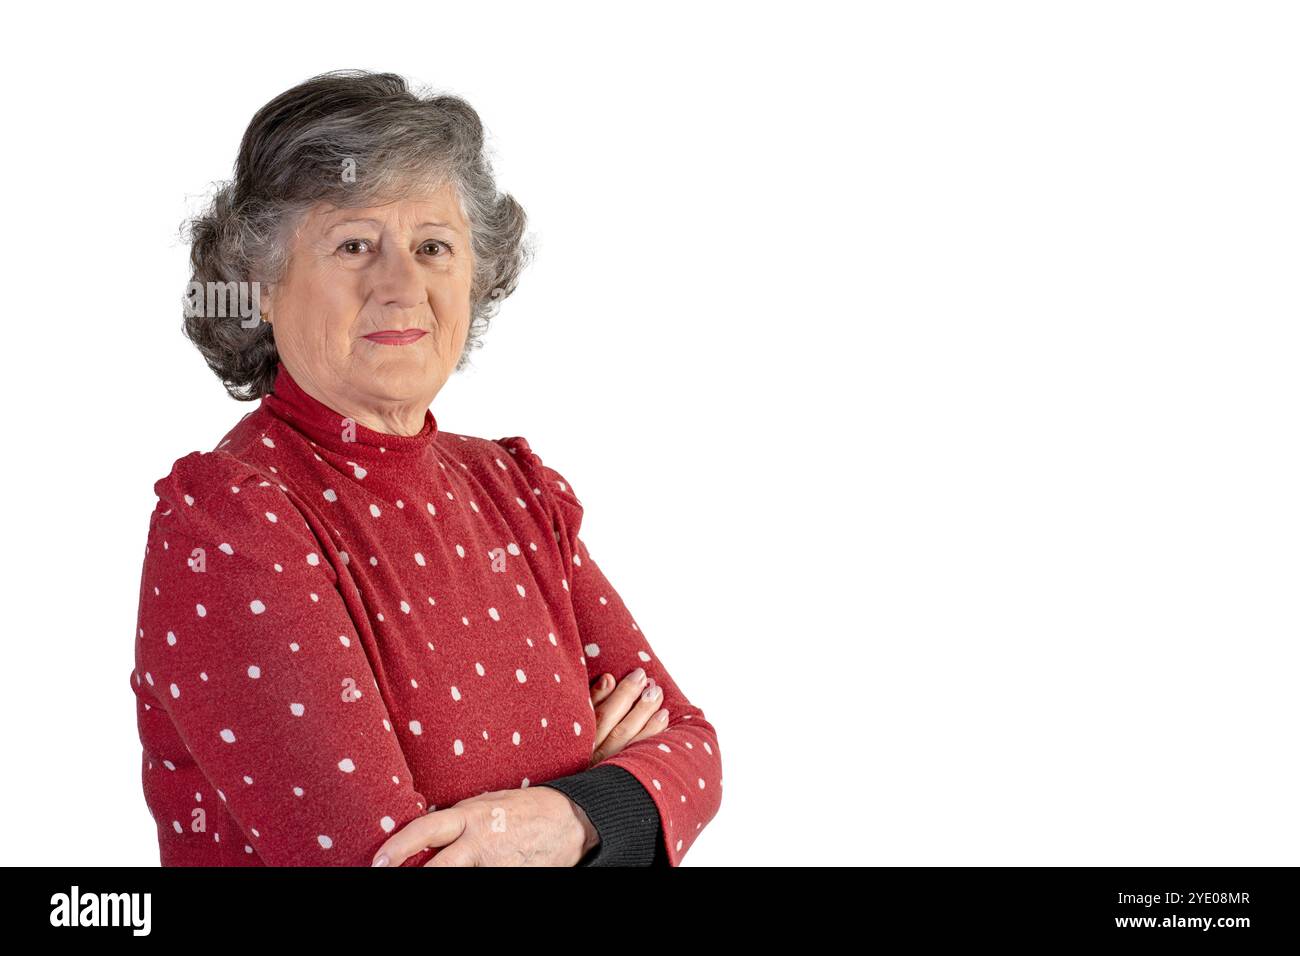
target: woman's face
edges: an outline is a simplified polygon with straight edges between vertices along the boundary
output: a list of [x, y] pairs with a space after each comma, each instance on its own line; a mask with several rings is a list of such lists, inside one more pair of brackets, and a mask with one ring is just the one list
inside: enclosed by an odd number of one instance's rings
[[309, 212], [292, 238], [285, 276], [262, 297], [280, 358], [296, 381], [315, 397], [366, 426], [400, 434], [414, 434], [423, 424], [424, 412], [456, 366], [468, 335], [473, 267], [469, 228], [461, 215], [452, 185], [446, 185], [413, 197], [369, 208], [341, 208], [320, 204]]

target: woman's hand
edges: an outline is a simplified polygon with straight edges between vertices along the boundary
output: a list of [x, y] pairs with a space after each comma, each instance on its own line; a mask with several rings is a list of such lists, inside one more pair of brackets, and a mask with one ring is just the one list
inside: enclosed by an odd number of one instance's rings
[[604, 673], [591, 687], [591, 700], [597, 719], [591, 764], [594, 765], [620, 751], [631, 742], [652, 736], [667, 727], [667, 709], [658, 709], [663, 697], [662, 691], [655, 683], [653, 678], [647, 678], [643, 668], [637, 668], [616, 685], [611, 673]]
[[493, 791], [468, 798], [450, 807], [428, 813], [408, 823], [383, 844], [374, 859], [373, 866], [400, 866], [407, 858], [430, 846], [442, 847], [424, 866], [574, 866], [599, 840], [598, 834], [579, 806], [558, 790], [541, 785], [522, 789]]

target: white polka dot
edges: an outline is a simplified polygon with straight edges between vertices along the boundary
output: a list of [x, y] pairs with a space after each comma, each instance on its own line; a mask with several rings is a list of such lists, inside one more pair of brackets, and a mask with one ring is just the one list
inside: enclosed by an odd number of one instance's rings
[[381, 828], [387, 833], [391, 833], [395, 826], [395, 822], [391, 816], [384, 816], [380, 821]]
[[461, 695], [457, 687], [453, 685], [450, 690], [453, 700], [459, 701], [461, 699]]
[[415, 735], [420, 735], [422, 731], [421, 723], [417, 720], [412, 720], [409, 724], [410, 731]]
[[196, 611], [197, 615], [201, 618], [206, 616], [206, 609], [203, 604], [196, 604]]
[[232, 743], [236, 740], [234, 732], [231, 729], [228, 728], [221, 730], [220, 735], [222, 740], [227, 743]]
[[523, 670], [517, 668], [516, 673], [516, 677], [518, 682], [522, 683], [526, 682], [526, 676]]
[[262, 439], [263, 444], [271, 448], [275, 447], [273, 440], [267, 436], [263, 436]]
[[299, 703], [290, 703], [290, 710], [293, 715], [297, 717], [303, 716], [305, 709], [303, 704]]
[[422, 553], [416, 552], [414, 555], [414, 559], [417, 564], [422, 567], [426, 566], [426, 562], [425, 558]]
[[499, 613], [495, 607], [489, 607], [488, 612], [489, 616], [495, 621], [499, 621], [500, 617]]
[[325, 849], [330, 849], [334, 843], [328, 835], [320, 834], [317, 838], [321, 847]]
[[598, 657], [600, 653], [599, 645], [593, 642], [586, 645], [585, 644], [584, 651], [588, 657], [593, 658]]
[[351, 773], [355, 771], [355, 763], [349, 758], [344, 758], [339, 762], [338, 766], [340, 770], [346, 773]]
[[168, 631], [166, 637], [167, 643], [173, 647], [176, 643], [176, 638], [173, 632]]
[[515, 746], [519, 745], [521, 740], [521, 736], [519, 732], [515, 731], [512, 736], [512, 741]]
[[249, 606], [253, 614], [260, 614], [266, 610], [264, 603], [260, 600], [254, 599]]
[[462, 741], [460, 739], [456, 739], [453, 746], [454, 752], [458, 756], [463, 754], [464, 750], [464, 746]]
[[249, 665], [247, 672], [249, 677], [253, 679], [259, 679], [261, 675], [260, 667], [256, 665]]
[[178, 698], [180, 695], [180, 690], [178, 686], [174, 682], [170, 686], [171, 697]]
[[381, 513], [379, 508], [377, 505], [372, 503], [369, 507], [369, 510], [373, 517], [379, 517]]
[[276, 523], [278, 520], [277, 516], [273, 513], [269, 511], [265, 513], [265, 516], [270, 523]]
[[314, 552], [307, 554], [306, 559], [307, 563], [312, 566], [318, 566], [320, 562], [319, 556]]
[[228, 543], [223, 543], [219, 545], [219, 550], [228, 555], [233, 555], [233, 547]]
[[330, 502], [337, 502], [337, 493], [332, 489], [325, 489], [323, 492], [323, 497]]
[[579, 722], [575, 721], [573, 725], [575, 735], [581, 735], [581, 726]]

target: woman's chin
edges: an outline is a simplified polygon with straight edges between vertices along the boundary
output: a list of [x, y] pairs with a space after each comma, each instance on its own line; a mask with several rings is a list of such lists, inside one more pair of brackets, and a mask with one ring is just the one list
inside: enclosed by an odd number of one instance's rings
[[417, 354], [412, 350], [398, 349], [390, 351], [405, 353], [401, 355], [373, 357], [363, 368], [358, 370], [364, 380], [365, 390], [376, 397], [388, 401], [410, 401], [415, 397], [427, 394], [437, 374], [436, 364], [429, 353]]

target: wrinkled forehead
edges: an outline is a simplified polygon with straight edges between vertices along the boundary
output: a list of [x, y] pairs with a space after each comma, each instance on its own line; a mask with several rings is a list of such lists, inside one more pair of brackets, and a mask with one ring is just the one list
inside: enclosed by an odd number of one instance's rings
[[372, 200], [365, 205], [341, 205], [337, 202], [319, 201], [306, 212], [302, 225], [311, 231], [321, 233], [348, 225], [367, 225], [380, 230], [387, 228], [407, 230], [424, 228], [464, 234], [469, 230], [459, 196], [451, 184], [412, 183], [400, 196], [389, 199]]

